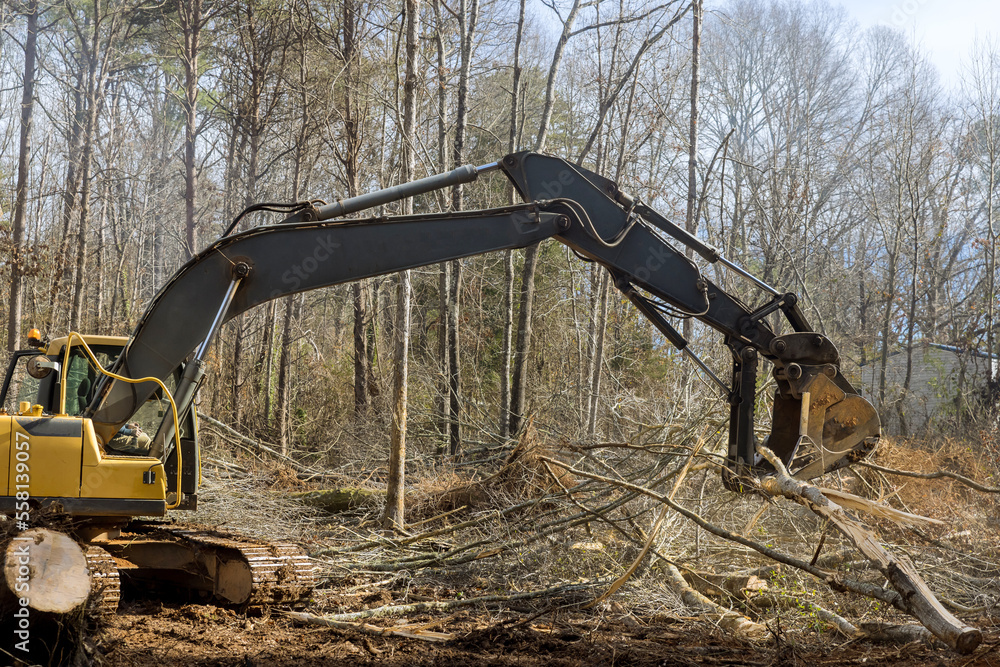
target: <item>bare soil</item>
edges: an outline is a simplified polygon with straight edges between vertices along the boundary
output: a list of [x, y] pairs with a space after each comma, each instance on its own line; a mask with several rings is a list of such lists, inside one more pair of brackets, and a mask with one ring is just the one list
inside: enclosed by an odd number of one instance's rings
[[171, 605], [148, 601], [127, 603], [94, 637], [105, 665], [133, 667], [175, 665], [191, 666], [394, 665], [556, 666], [585, 665], [929, 665], [972, 667], [1000, 667], [1000, 619], [985, 617], [965, 619], [984, 630], [984, 642], [972, 655], [962, 656], [946, 649], [917, 644], [897, 646], [839, 639], [826, 634], [780, 632], [763, 644], [752, 644], [734, 638], [702, 622], [666, 617], [645, 619], [622, 613], [552, 612], [548, 613], [464, 611], [450, 616], [415, 616], [406, 618], [406, 623], [444, 621], [433, 629], [454, 634], [454, 640], [443, 642], [374, 636], [354, 631], [304, 625], [289, 620], [276, 610], [245, 614], [209, 605]]

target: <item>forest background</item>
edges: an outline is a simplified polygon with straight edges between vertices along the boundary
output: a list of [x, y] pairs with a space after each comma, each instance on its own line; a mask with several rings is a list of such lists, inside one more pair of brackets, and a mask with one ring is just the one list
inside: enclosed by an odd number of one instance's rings
[[[799, 294], [804, 312], [839, 347], [848, 376], [857, 380], [862, 366], [876, 369], [868, 399], [911, 433], [903, 399], [911, 389], [913, 352], [929, 341], [989, 355], [997, 351], [997, 207], [1000, 186], [1000, 45], [985, 39], [970, 44], [959, 93], [946, 92], [923, 52], [890, 27], [860, 30], [844, 9], [828, 2], [581, 0], [250, 1], [6, 0], [0, 6], [0, 269], [5, 277], [0, 306], [7, 318], [0, 344], [17, 350], [32, 325], [51, 337], [69, 331], [126, 335], [170, 274], [216, 238], [249, 203], [347, 197], [524, 149], [547, 151], [608, 176], [770, 284]], [[648, 426], [728, 411], [724, 399], [615, 291], [604, 271], [551, 242], [526, 250], [484, 256], [283, 298], [232, 321], [215, 344], [199, 410], [286, 453], [335, 466], [354, 456], [385, 458], [393, 423], [393, 371], [404, 361], [409, 458], [459, 454], [518, 434], [529, 415], [542, 434], [571, 442], [629, 439]], [[501, 206], [514, 200], [503, 178], [493, 177], [408, 203], [416, 213]], [[713, 331], [677, 322], [719, 377], [727, 377], [731, 359]], [[948, 418], [957, 424], [979, 410], [980, 386], [958, 386]], [[753, 304], [761, 299], [739, 278], [708, 266], [706, 275]], [[901, 382], [886, 380], [889, 358], [900, 352], [906, 361]], [[281, 219], [254, 213], [240, 228]]]

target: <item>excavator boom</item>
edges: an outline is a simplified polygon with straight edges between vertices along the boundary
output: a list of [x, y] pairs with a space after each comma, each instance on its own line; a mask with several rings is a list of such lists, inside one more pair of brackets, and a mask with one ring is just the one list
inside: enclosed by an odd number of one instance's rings
[[[870, 453], [880, 433], [878, 415], [841, 374], [839, 353], [830, 341], [812, 330], [792, 294], [778, 292], [735, 266], [719, 253], [599, 175], [555, 157], [519, 152], [483, 168], [469, 167], [295, 214], [280, 223], [222, 237], [183, 266], [160, 291], [140, 322], [113, 370], [130, 378], [168, 377], [195, 354], [177, 391], [180, 410], [187, 410], [201, 380], [200, 360], [221, 323], [263, 302], [294, 293], [497, 250], [525, 247], [551, 237], [610, 270], [615, 284], [679, 349], [688, 344], [662, 314], [693, 317], [719, 331], [733, 355], [732, 382], [724, 387], [731, 406], [729, 466], [733, 474], [768, 465], [757, 457], [753, 420], [759, 359], [770, 360], [777, 384], [768, 445], [801, 477], [815, 477]], [[481, 172], [501, 169], [527, 204], [492, 210], [344, 220], [337, 217], [476, 178]], [[105, 376], [85, 415], [92, 418], [97, 436], [107, 442], [156, 389], [154, 383], [128, 384]], [[692, 249], [709, 262], [720, 262], [752, 281], [764, 292], [766, 300], [753, 310], [702, 275], [697, 265], [667, 241], [666, 236]], [[777, 335], [766, 320], [774, 312], [783, 313], [793, 333]], [[167, 419], [154, 440], [154, 455], [169, 447], [171, 427]]]

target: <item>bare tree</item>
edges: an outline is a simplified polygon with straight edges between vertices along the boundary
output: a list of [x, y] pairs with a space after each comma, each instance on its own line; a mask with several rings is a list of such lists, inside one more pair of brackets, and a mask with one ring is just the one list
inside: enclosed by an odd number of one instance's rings
[[[508, 432], [512, 435], [518, 432], [524, 418], [527, 387], [527, 362], [529, 357], [535, 287], [535, 276], [538, 260], [539, 244], [526, 248], [522, 273], [516, 343], [514, 349]], [[573, 28], [583, 0], [574, 0], [565, 20], [556, 12], [562, 22], [563, 26], [552, 57], [546, 82], [545, 100], [533, 150], [540, 152], [544, 150], [555, 101], [556, 82], [566, 45], [573, 34]]]
[[[514, 252], [508, 249], [504, 254], [503, 336], [501, 354], [499, 431], [502, 438], [509, 437], [512, 423], [511, 378], [511, 371], [514, 309]], [[510, 122], [508, 140], [508, 153], [513, 153], [519, 146], [520, 135], [519, 118], [519, 99], [521, 92], [521, 47], [524, 33], [526, 0], [520, 0], [517, 27], [513, 54], [510, 111]], [[514, 204], [516, 198], [513, 186], [508, 185], [508, 202]]]
[[[402, 531], [404, 524], [404, 492], [406, 451], [408, 354], [410, 327], [410, 274], [408, 270], [398, 273], [395, 334], [393, 407], [386, 506], [382, 522], [386, 530]], [[403, 109], [401, 145], [404, 181], [412, 180], [415, 172], [416, 154], [416, 104], [418, 79], [417, 62], [419, 56], [420, 0], [405, 0], [405, 70], [403, 86]], [[413, 214], [412, 197], [404, 201], [404, 214]]]
[[[998, 227], [997, 201], [1000, 196], [1000, 109], [1000, 47], [997, 43], [978, 41], [974, 47], [964, 84], [968, 101], [966, 113], [972, 147], [970, 151], [976, 171], [973, 181], [980, 201], [978, 206], [984, 218], [985, 241], [984, 246], [985, 265], [983, 298], [986, 316], [985, 326], [986, 350], [991, 354], [999, 353], [996, 335], [996, 304], [997, 244], [1000, 239]], [[1000, 369], [996, 369], [991, 379], [1000, 382]]]
[[24, 68], [23, 73], [16, 191], [11, 232], [11, 268], [10, 301], [7, 332], [8, 350], [13, 351], [20, 347], [20, 336], [23, 301], [22, 278], [24, 271], [24, 224], [28, 185], [28, 170], [31, 151], [31, 138], [34, 104], [35, 67], [39, 13], [38, 0], [30, 0], [25, 10], [27, 26], [24, 47]]
[[[685, 219], [685, 230], [692, 234], [697, 233], [697, 222], [696, 213], [698, 197], [697, 167], [698, 163], [698, 124], [701, 45], [701, 36], [703, 4], [702, 0], [693, 0], [692, 5], [691, 60], [690, 101], [688, 151], [687, 205]], [[683, 335], [690, 340], [693, 332], [693, 321], [689, 318], [685, 318], [683, 326]], [[687, 248], [686, 253], [689, 258], [693, 258], [693, 249]]]
[[184, 95], [182, 101], [185, 117], [184, 161], [184, 192], [185, 208], [184, 231], [184, 247], [188, 257], [197, 252], [198, 247], [196, 221], [196, 191], [197, 179], [196, 142], [199, 131], [198, 118], [199, 74], [199, 64], [201, 31], [211, 17], [203, 15], [203, 0], [186, 0], [178, 4], [178, 18], [182, 34], [182, 46], [180, 54], [184, 72]]
[[89, 236], [92, 179], [92, 162], [98, 129], [98, 118], [105, 99], [105, 84], [112, 69], [114, 58], [120, 54], [115, 47], [127, 25], [129, 7], [113, 6], [106, 7], [100, 0], [93, 0], [89, 8], [66, 12], [80, 50], [83, 120], [82, 125], [82, 144], [80, 156], [80, 188], [73, 298], [69, 324], [70, 331], [82, 328], [88, 284]]

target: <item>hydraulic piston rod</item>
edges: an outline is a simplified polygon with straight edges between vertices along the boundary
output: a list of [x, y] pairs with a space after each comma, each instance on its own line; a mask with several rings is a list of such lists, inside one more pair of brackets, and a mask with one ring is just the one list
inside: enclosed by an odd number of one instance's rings
[[498, 163], [494, 162], [483, 166], [464, 165], [446, 173], [431, 176], [339, 201], [316, 208], [311, 208], [288, 217], [282, 222], [289, 223], [308, 221], [321, 221], [343, 216], [410, 197], [474, 181], [480, 173], [498, 169]]

